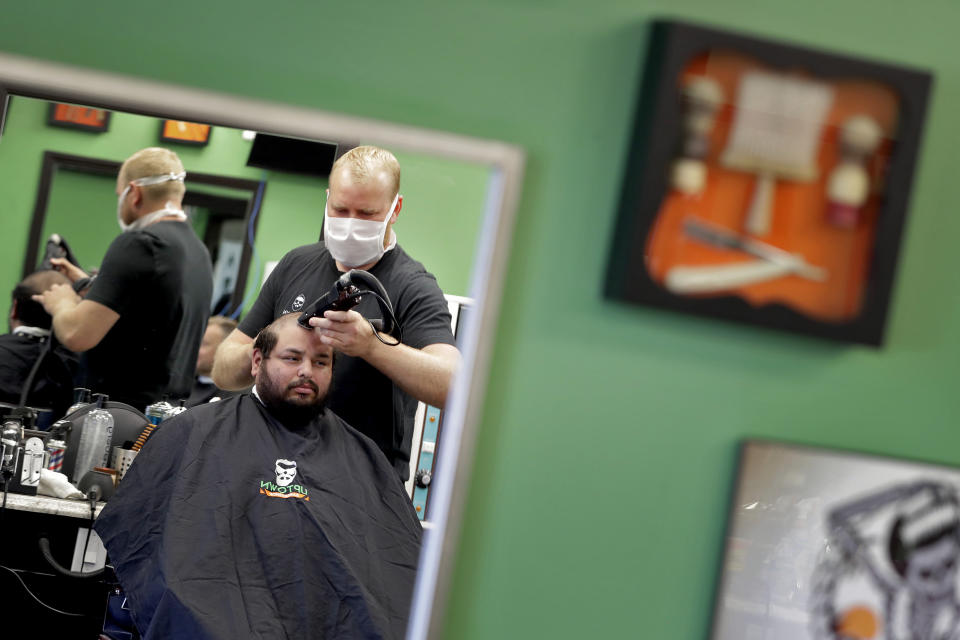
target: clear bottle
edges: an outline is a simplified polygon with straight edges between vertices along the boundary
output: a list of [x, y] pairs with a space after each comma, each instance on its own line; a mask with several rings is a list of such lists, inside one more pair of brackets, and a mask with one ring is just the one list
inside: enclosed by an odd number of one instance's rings
[[91, 390], [86, 388], [78, 388], [74, 388], [74, 402], [67, 411], [65, 415], [70, 415], [79, 408], [86, 404], [90, 403], [91, 399]]
[[0, 434], [0, 444], [2, 444], [2, 458], [0, 458], [0, 471], [2, 471], [2, 476], [0, 476], [4, 491], [6, 491], [6, 486], [9, 479], [13, 477], [16, 469], [22, 431], [22, 425], [18, 420], [12, 419], [8, 419], [2, 423], [2, 434]]
[[86, 473], [99, 466], [106, 466], [109, 462], [109, 456], [114, 424], [113, 416], [105, 408], [108, 396], [101, 394], [96, 394], [96, 407], [84, 417], [72, 480], [76, 485]]

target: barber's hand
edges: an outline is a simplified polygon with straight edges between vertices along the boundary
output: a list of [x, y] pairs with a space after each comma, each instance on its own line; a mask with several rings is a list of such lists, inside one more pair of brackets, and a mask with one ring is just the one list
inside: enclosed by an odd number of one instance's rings
[[309, 320], [310, 324], [320, 336], [322, 342], [347, 355], [355, 357], [365, 357], [372, 347], [375, 340], [373, 330], [368, 321], [355, 311], [337, 311], [327, 310], [322, 318], [316, 317]]
[[88, 277], [88, 275], [81, 269], [64, 258], [51, 258], [50, 261], [54, 269], [67, 277], [71, 282], [75, 282], [82, 278]]
[[72, 307], [79, 303], [81, 299], [73, 290], [72, 286], [67, 284], [55, 284], [48, 290], [40, 294], [33, 295], [32, 299], [37, 302], [41, 303], [47, 313], [53, 316], [64, 306]]

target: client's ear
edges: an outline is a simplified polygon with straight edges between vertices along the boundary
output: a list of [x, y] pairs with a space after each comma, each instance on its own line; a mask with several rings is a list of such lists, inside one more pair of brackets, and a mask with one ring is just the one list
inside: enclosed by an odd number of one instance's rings
[[255, 378], [258, 373], [263, 360], [263, 355], [259, 349], [254, 349], [253, 354], [251, 366], [251, 375]]

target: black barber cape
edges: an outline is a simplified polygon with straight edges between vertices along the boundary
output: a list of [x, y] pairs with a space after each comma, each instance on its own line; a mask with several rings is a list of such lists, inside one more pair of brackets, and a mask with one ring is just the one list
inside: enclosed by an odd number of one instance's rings
[[[403, 638], [421, 540], [421, 526], [396, 472], [375, 444], [329, 411], [299, 432], [279, 425], [255, 397], [246, 394], [189, 410], [161, 424], [144, 446], [97, 520], [94, 528], [103, 540], [144, 640], [168, 638], [240, 639]], [[293, 462], [297, 473], [289, 479]]]
[[[56, 343], [46, 355], [38, 369], [26, 400], [28, 406], [52, 410], [52, 420], [58, 419], [64, 415], [72, 402], [74, 382], [79, 366], [77, 356]], [[0, 402], [17, 405], [24, 385], [29, 374], [47, 345], [45, 341], [50, 338], [40, 338], [19, 328], [12, 333], [0, 335]]]

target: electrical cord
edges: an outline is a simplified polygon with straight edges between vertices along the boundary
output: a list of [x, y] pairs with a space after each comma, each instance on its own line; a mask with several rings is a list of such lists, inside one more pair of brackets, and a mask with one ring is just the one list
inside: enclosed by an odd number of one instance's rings
[[25, 406], [27, 398], [31, 390], [38, 372], [42, 364], [52, 350], [54, 339], [53, 332], [47, 337], [41, 349], [38, 357], [34, 363], [24, 383], [19, 400], [19, 406]]
[[384, 340], [380, 336], [380, 332], [377, 327], [373, 322], [375, 321], [367, 320], [373, 330], [375, 337], [382, 343], [388, 346], [398, 346], [401, 342], [399, 339], [394, 342], [388, 342]]
[[0, 569], [4, 569], [8, 571], [16, 577], [25, 590], [37, 603], [54, 612], [61, 615], [75, 617], [85, 617], [85, 614], [68, 612], [57, 609], [41, 601], [29, 588], [16, 570], [0, 565]]
[[[45, 536], [41, 536], [38, 541], [39, 547], [43, 556], [51, 567], [61, 574], [73, 578], [90, 578], [98, 576], [104, 573], [106, 566], [93, 571], [75, 571], [69, 570], [58, 563], [52, 554], [49, 541]], [[90, 525], [87, 531], [86, 537], [82, 553], [80, 557], [80, 566], [82, 570], [95, 518], [97, 491], [92, 488], [87, 495], [91, 505]]]
[[74, 572], [60, 565], [52, 555], [49, 540], [45, 537], [41, 537], [38, 542], [42, 554], [50, 566], [60, 574], [73, 578], [91, 578], [96, 577], [104, 573], [106, 565], [103, 568], [87, 572]]
[[395, 338], [397, 342], [387, 342], [380, 337], [382, 326], [378, 329], [374, 322], [368, 319], [367, 320], [374, 332], [375, 337], [382, 343], [389, 346], [398, 346], [402, 341], [402, 328], [392, 311], [392, 305], [375, 291], [365, 291], [362, 295], [370, 294], [377, 298], [381, 305], [381, 310], [385, 311], [389, 314], [392, 326], [396, 328], [397, 335]]
[[5, 510], [7, 499], [9, 478], [4, 471], [2, 480], [3, 488], [3, 494], [2, 505], [0, 505], [0, 524], [5, 520]]
[[147, 440], [158, 425], [148, 423], [135, 442], [132, 446], [130, 450], [137, 452], [144, 446]]

